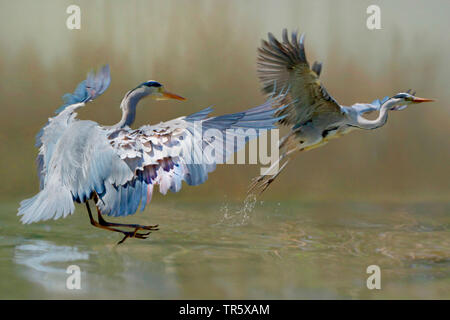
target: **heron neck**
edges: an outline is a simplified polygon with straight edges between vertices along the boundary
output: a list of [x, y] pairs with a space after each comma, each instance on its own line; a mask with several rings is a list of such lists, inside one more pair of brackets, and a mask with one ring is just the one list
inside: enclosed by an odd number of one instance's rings
[[358, 113], [356, 119], [356, 121], [354, 125], [362, 129], [375, 129], [382, 126], [386, 123], [388, 116], [388, 111], [398, 102], [394, 100], [388, 100], [381, 106], [380, 111], [378, 117], [374, 120], [370, 120], [363, 117], [362, 114]]
[[122, 101], [120, 106], [122, 110], [122, 118], [114, 127], [122, 128], [127, 126], [131, 126], [134, 122], [136, 117], [136, 110], [138, 102], [146, 95], [142, 93], [134, 91], [129, 91], [125, 96]]

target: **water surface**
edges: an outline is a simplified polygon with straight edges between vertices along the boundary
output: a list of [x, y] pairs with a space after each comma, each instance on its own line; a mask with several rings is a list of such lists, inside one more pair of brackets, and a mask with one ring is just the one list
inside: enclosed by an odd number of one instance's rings
[[[416, 203], [362, 202], [342, 203], [318, 201], [312, 202], [262, 202], [250, 199], [243, 203], [224, 201], [215, 203], [171, 202], [160, 198], [153, 203], [151, 209], [124, 219], [109, 219], [121, 222], [148, 224], [159, 224], [161, 229], [145, 240], [130, 239], [120, 246], [114, 245], [122, 237], [118, 234], [91, 227], [83, 206], [79, 206], [73, 216], [61, 220], [22, 226], [15, 215], [17, 203], [2, 203], [0, 207], [0, 298], [77, 298], [152, 299], [304, 299], [316, 298], [347, 299], [419, 298], [450, 299], [450, 203]], [[380, 266], [382, 275], [382, 290], [368, 290], [366, 286], [366, 267], [374, 264]], [[75, 264], [81, 268], [81, 290], [66, 290], [66, 267]]]

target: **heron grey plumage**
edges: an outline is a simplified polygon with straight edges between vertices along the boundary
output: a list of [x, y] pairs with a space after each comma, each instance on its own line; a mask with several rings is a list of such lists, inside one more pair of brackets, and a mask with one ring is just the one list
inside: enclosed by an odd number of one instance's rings
[[[289, 126], [291, 131], [279, 141], [280, 156], [279, 161], [273, 164], [271, 168], [267, 170], [269, 174], [256, 177], [250, 187], [249, 192], [255, 188], [259, 188], [263, 192], [279, 175], [296, 152], [310, 150], [326, 144], [330, 139], [340, 137], [356, 129], [373, 129], [381, 127], [386, 123], [389, 111], [396, 111], [403, 110], [411, 104], [433, 101], [433, 100], [416, 97], [414, 92], [409, 91], [399, 93], [391, 97], [386, 97], [381, 100], [375, 100], [371, 103], [357, 103], [351, 106], [342, 106], [329, 94], [319, 79], [323, 64], [316, 62], [310, 67], [305, 54], [304, 41], [304, 33], [299, 38], [297, 32], [292, 32], [290, 39], [288, 32], [285, 28], [282, 33], [282, 42], [278, 41], [270, 32], [268, 36], [268, 41], [264, 40], [258, 50], [258, 75], [265, 93], [277, 92], [277, 88], [287, 87], [291, 88], [282, 103], [290, 103], [289, 107], [277, 112], [277, 116], [285, 116], [279, 121], [279, 125]], [[367, 120], [363, 115], [374, 111], [380, 112], [376, 120]], [[278, 168], [277, 172], [272, 172]]]
[[[33, 197], [22, 201], [18, 212], [23, 223], [31, 223], [51, 219], [66, 217], [74, 212], [74, 202], [86, 203], [91, 223], [95, 226], [125, 234], [122, 241], [129, 237], [145, 238], [150, 231], [157, 230], [157, 226], [146, 226], [110, 223], [105, 221], [101, 215], [124, 216], [135, 213], [140, 207], [142, 211], [151, 200], [155, 185], [159, 185], [159, 190], [163, 195], [169, 190], [175, 192], [179, 191], [183, 180], [189, 185], [197, 185], [205, 182], [209, 173], [215, 169], [216, 163], [213, 159], [201, 159], [203, 150], [210, 142], [202, 134], [196, 124], [227, 133], [221, 142], [226, 146], [221, 155], [226, 158], [245, 144], [245, 139], [239, 144], [229, 143], [228, 139], [235, 139], [230, 130], [234, 128], [254, 128], [256, 132], [249, 139], [256, 137], [261, 129], [271, 129], [283, 116], [273, 117], [281, 109], [273, 107], [283, 105], [284, 94], [272, 96], [262, 105], [242, 112], [215, 117], [208, 117], [212, 110], [208, 108], [191, 115], [153, 125], [146, 125], [134, 130], [130, 128], [135, 119], [138, 102], [143, 98], [149, 96], [156, 100], [174, 99], [185, 100], [180, 96], [167, 92], [160, 83], [150, 80], [127, 92], [121, 103], [122, 117], [118, 123], [112, 126], [102, 126], [90, 120], [80, 120], [76, 118], [76, 111], [103, 93], [110, 84], [110, 74], [109, 67], [105, 66], [96, 73], [91, 72], [85, 81], [81, 82], [73, 93], [64, 95], [65, 104], [58, 109], [55, 116], [49, 120], [36, 137], [36, 146], [40, 148], [37, 159], [40, 184], [40, 192]], [[89, 206], [91, 198], [96, 202], [98, 221], [93, 219]], [[134, 231], [124, 231], [114, 227], [131, 227]], [[146, 229], [148, 233], [138, 233]]]

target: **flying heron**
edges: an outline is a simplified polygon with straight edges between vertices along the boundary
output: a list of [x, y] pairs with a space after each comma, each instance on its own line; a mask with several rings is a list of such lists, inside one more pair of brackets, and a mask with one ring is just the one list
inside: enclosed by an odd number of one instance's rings
[[[316, 62], [310, 67], [306, 57], [304, 45], [304, 33], [298, 38], [297, 32], [293, 32], [289, 40], [288, 31], [284, 29], [282, 35], [282, 42], [278, 41], [270, 32], [268, 36], [268, 41], [263, 40], [261, 46], [258, 50], [258, 75], [263, 87], [263, 91], [267, 93], [277, 92], [281, 88], [286, 87], [290, 88], [282, 103], [291, 103], [288, 107], [277, 112], [277, 116], [284, 116], [277, 124], [291, 127], [287, 135], [281, 138], [279, 144], [280, 156], [278, 161], [267, 170], [267, 174], [256, 177], [250, 187], [249, 192], [255, 189], [259, 189], [261, 194], [276, 179], [292, 158], [294, 153], [310, 150], [324, 145], [331, 139], [337, 138], [357, 129], [369, 130], [379, 128], [385, 124], [390, 110], [404, 110], [408, 105], [434, 101], [435, 100], [416, 97], [414, 92], [408, 91], [395, 94], [391, 97], [386, 97], [381, 100], [376, 100], [371, 103], [357, 103], [351, 106], [342, 106], [330, 95], [319, 80], [322, 67], [321, 63]], [[368, 120], [363, 115], [374, 111], [379, 111], [378, 117], [374, 120]]]
[[[225, 158], [245, 145], [246, 140], [257, 137], [260, 129], [272, 129], [280, 117], [273, 117], [277, 110], [273, 105], [282, 105], [283, 94], [271, 97], [262, 105], [243, 112], [213, 117], [207, 117], [213, 111], [210, 107], [196, 113], [153, 125], [146, 125], [134, 130], [129, 127], [135, 122], [137, 105], [145, 96], [158, 100], [174, 99], [185, 100], [181, 96], [168, 92], [161, 83], [152, 80], [144, 82], [126, 93], [121, 103], [122, 117], [118, 123], [112, 126], [102, 126], [94, 121], [76, 119], [76, 111], [103, 93], [110, 85], [110, 73], [109, 66], [104, 66], [96, 73], [89, 73], [87, 79], [81, 82], [73, 93], [62, 96], [65, 102], [48, 121], [36, 136], [36, 145], [39, 149], [37, 161], [40, 190], [34, 197], [22, 201], [18, 213], [25, 224], [51, 219], [66, 217], [74, 212], [74, 202], [85, 203], [92, 226], [124, 234], [121, 242], [131, 237], [145, 239], [151, 231], [158, 230], [158, 225], [118, 224], [106, 221], [103, 216], [125, 216], [135, 213], [139, 206], [142, 212], [151, 199], [155, 185], [159, 185], [159, 191], [164, 195], [167, 191], [178, 192], [184, 180], [188, 185], [199, 185], [206, 181], [209, 173], [216, 169], [216, 158], [201, 159], [205, 147], [211, 144], [211, 137], [202, 136], [201, 128], [214, 129], [226, 134], [219, 143], [226, 146], [222, 153]], [[254, 129], [254, 136], [246, 136], [240, 143], [235, 143], [237, 136], [246, 130], [236, 130], [234, 137], [232, 129]], [[93, 200], [97, 209], [97, 222], [93, 217], [89, 204], [89, 200]]]

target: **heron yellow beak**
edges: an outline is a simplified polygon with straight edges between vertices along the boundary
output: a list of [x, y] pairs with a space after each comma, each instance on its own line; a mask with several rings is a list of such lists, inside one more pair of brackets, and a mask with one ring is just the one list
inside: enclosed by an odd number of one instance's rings
[[432, 102], [436, 100], [433, 99], [430, 99], [417, 97], [413, 97], [415, 98], [412, 101], [415, 103]]
[[162, 96], [157, 98], [157, 100], [164, 100], [173, 99], [177, 100], [184, 101], [187, 99], [176, 94], [162, 90], [161, 92]]

